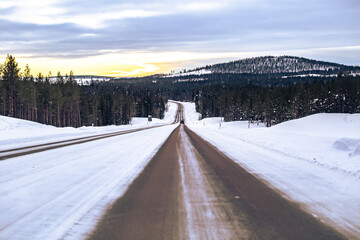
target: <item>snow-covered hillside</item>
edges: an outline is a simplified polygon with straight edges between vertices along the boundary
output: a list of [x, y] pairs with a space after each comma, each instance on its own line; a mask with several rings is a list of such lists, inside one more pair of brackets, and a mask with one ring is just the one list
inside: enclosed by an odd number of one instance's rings
[[248, 58], [225, 63], [216, 64], [204, 67], [196, 70], [199, 71], [210, 71], [213, 73], [235, 73], [258, 74], [267, 74], [290, 73], [315, 72], [327, 75], [330, 73], [347, 72], [347, 71], [360, 72], [360, 67], [349, 66], [328, 62], [320, 61], [298, 57], [292, 56], [265, 56], [261, 57]]
[[307, 210], [322, 221], [334, 226], [351, 238], [359, 238], [360, 232], [360, 114], [318, 114], [295, 120], [290, 121], [268, 128], [262, 124], [243, 122], [222, 122], [220, 118], [215, 118], [199, 120], [199, 114], [195, 112], [195, 103], [184, 103], [186, 123], [194, 131], [225, 153], [239, 164], [280, 191], [285, 197], [300, 203]]
[[192, 70], [183, 72], [175, 73], [163, 76], [166, 78], [171, 77], [179, 77], [186, 76], [201, 75], [210, 74], [212, 73], [211, 70], [201, 69], [199, 70]]
[[264, 56], [260, 57], [248, 58], [229, 62], [210, 65], [190, 70], [184, 70], [180, 72], [167, 75], [164, 76], [165, 78], [191, 76], [200, 76], [210, 74], [265, 74], [279, 74], [283, 75], [282, 78], [297, 77], [336, 77], [340, 71], [349, 75], [356, 76], [360, 76], [360, 67], [356, 66], [350, 66], [329, 62], [320, 61], [293, 56]]

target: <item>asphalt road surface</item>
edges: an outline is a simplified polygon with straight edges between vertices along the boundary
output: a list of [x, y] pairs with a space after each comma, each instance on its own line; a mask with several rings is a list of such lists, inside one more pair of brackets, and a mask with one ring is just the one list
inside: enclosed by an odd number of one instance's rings
[[190, 130], [185, 125], [181, 124], [174, 131], [145, 169], [129, 188], [124, 196], [119, 199], [108, 211], [88, 239], [255, 239], [345, 239], [342, 235], [320, 222], [312, 216], [304, 211], [296, 204], [285, 199], [277, 192], [249, 173]]

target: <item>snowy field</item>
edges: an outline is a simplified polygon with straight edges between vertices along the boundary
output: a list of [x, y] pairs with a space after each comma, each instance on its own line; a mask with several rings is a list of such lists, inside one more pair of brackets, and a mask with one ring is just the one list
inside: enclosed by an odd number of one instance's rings
[[[1, 161], [0, 166], [0, 239], [83, 239], [93, 228], [98, 220], [109, 206], [126, 191], [128, 187], [143, 169], [177, 125], [175, 124], [95, 141], [77, 145], [60, 148]], [[57, 128], [5, 117], [0, 117], [0, 126], [1, 146], [14, 146], [19, 147], [31, 143], [48, 140], [57, 140], [71, 137], [75, 137], [147, 126], [147, 119], [134, 119], [134, 126], [89, 127], [77, 129], [69, 128]], [[170, 103], [170, 107], [164, 120], [154, 120], [151, 124], [172, 123], [178, 106]]]
[[147, 118], [133, 118], [130, 125], [95, 127], [82, 127], [78, 128], [66, 127], [60, 128], [19, 119], [2, 116], [0, 116], [0, 150], [8, 149], [44, 143], [65, 140], [74, 138], [90, 136], [94, 135], [139, 128], [172, 123], [177, 110], [177, 105], [169, 102], [168, 110], [165, 114], [164, 119], [153, 118], [151, 122], [148, 122]]
[[267, 128], [262, 124], [250, 124], [246, 122], [233, 122], [225, 123], [219, 118], [210, 118], [199, 121], [199, 115], [195, 110], [194, 103], [183, 103], [185, 107], [185, 117], [186, 123], [191, 129], [211, 143], [238, 163], [279, 191], [287, 198], [300, 203], [302, 207], [322, 221], [335, 227], [352, 239], [360, 239], [360, 114], [317, 114], [300, 119], [286, 122]]

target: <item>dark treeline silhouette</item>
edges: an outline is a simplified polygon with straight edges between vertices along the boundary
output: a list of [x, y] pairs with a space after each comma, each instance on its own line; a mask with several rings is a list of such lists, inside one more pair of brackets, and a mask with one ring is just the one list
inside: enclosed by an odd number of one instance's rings
[[[293, 77], [283, 78], [274, 74], [268, 76], [261, 74], [252, 75], [244, 74], [212, 74], [206, 76], [206, 80], [200, 81], [194, 81], [186, 75], [183, 80], [188, 79], [188, 81], [173, 81], [168, 78], [151, 77], [135, 79], [137, 83], [147, 86], [149, 88], [161, 88], [166, 90], [168, 98], [183, 101], [192, 101], [196, 103], [197, 111], [202, 114], [202, 118], [211, 117], [223, 117], [225, 121], [234, 121], [238, 120], [253, 121], [260, 121], [265, 122], [268, 126], [285, 121], [302, 117], [317, 113], [360, 113], [360, 76], [355, 77], [348, 72], [342, 73], [340, 72], [337, 77], [323, 77], [313, 76]], [[129, 81], [123, 84], [132, 87]], [[197, 75], [195, 79], [202, 78]]]
[[245, 120], [266, 122], [268, 126], [285, 121], [302, 117], [316, 113], [360, 113], [360, 77], [355, 77], [347, 73], [339, 73], [337, 77], [293, 77], [285, 78], [274, 75], [214, 74], [207, 76], [206, 80], [196, 81], [181, 79], [181, 81], [153, 76], [142, 78], [95, 83], [88, 86], [81, 86], [76, 83], [73, 72], [63, 77], [59, 71], [56, 78], [51, 78], [40, 73], [34, 78], [31, 74], [28, 66], [21, 72], [14, 58], [9, 55], [0, 70], [2, 79], [0, 83], [0, 114], [34, 121], [55, 126], [71, 126], [76, 127], [90, 125], [100, 126], [114, 124], [118, 125], [130, 123], [132, 117], [146, 117], [150, 115], [159, 118], [163, 117], [167, 100], [194, 101], [197, 109], [204, 117], [224, 117], [225, 121]]
[[43, 76], [40, 72], [35, 78], [31, 75], [29, 66], [27, 65], [22, 73], [13, 56], [8, 55], [0, 70], [2, 79], [0, 82], [0, 114], [2, 115], [35, 121], [41, 123], [64, 127], [69, 126], [76, 127], [90, 125], [98, 126], [115, 124], [117, 125], [130, 123], [132, 116], [145, 117], [149, 115], [160, 118], [164, 116], [166, 98], [163, 94], [161, 90], [148, 88], [139, 86], [132, 86], [132, 89], [123, 87], [118, 84], [92, 84], [89, 86], [79, 86], [76, 82], [72, 72], [64, 77], [58, 72], [56, 79], [50, 82], [50, 76]]
[[304, 83], [288, 86], [258, 86], [250, 85], [242, 86], [224, 85], [218, 84], [205, 86], [199, 89], [195, 97], [196, 108], [201, 113], [203, 118], [208, 117], [224, 117], [225, 121], [245, 120], [266, 122], [267, 126], [285, 121], [302, 117], [316, 113], [360, 113], [360, 77], [344, 76], [340, 73], [337, 78], [326, 82], [317, 81], [310, 83]]

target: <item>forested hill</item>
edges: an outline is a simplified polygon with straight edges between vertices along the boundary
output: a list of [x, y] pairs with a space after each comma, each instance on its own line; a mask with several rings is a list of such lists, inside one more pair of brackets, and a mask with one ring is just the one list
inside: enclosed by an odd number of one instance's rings
[[350, 72], [360, 71], [360, 67], [349, 66], [335, 63], [313, 60], [300, 57], [290, 56], [282, 56], [278, 57], [270, 56], [266, 56], [264, 57], [259, 57], [243, 59], [230, 62], [211, 65], [207, 65], [207, 66], [188, 71], [185, 72], [189, 73], [193, 72], [195, 73], [199, 73], [203, 72], [207, 74], [222, 73], [247, 74], [276, 74], [283, 73], [287, 74], [302, 73], [312, 73], [335, 74], [341, 72], [345, 72], [352, 71]]

